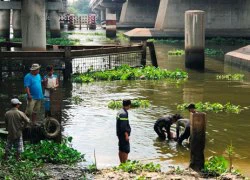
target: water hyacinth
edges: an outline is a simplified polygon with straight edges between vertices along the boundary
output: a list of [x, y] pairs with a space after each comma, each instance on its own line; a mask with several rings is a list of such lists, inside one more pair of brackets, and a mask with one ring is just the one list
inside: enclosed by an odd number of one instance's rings
[[244, 74], [226, 74], [224, 75], [216, 75], [216, 79], [218, 80], [222, 80], [237, 81], [242, 81], [244, 78]]
[[111, 70], [109, 70], [94, 72], [89, 71], [85, 73], [79, 74], [74, 74], [72, 78], [73, 82], [80, 83], [86, 83], [94, 81], [104, 81], [125, 80], [141, 80], [139, 79], [152, 80], [170, 79], [175, 80], [184, 80], [188, 78], [188, 74], [185, 72], [181, 70], [177, 69], [175, 71], [171, 71], [154, 67], [152, 66], [148, 66], [140, 68], [133, 68], [128, 65], [123, 65]]
[[186, 51], [182, 50], [176, 49], [178, 50], [174, 50], [168, 51], [168, 55], [173, 56], [181, 56], [185, 54], [185, 52]]
[[[222, 112], [232, 113], [239, 114], [243, 109], [240, 105], [236, 105], [232, 104], [229, 102], [223, 105], [224, 104], [217, 103], [213, 103], [207, 102], [203, 103], [201, 102], [197, 102], [199, 103], [195, 103], [195, 108], [196, 106], [197, 111], [208, 112], [213, 112], [217, 113]], [[188, 108], [189, 103], [185, 103], [183, 104], [177, 105], [177, 109], [180, 110], [184, 110]]]
[[[134, 99], [136, 100], [131, 100], [131, 108], [146, 108], [150, 106], [150, 104], [149, 100], [148, 100]], [[108, 103], [108, 108], [113, 109], [117, 109], [122, 108], [122, 100], [113, 100]]]

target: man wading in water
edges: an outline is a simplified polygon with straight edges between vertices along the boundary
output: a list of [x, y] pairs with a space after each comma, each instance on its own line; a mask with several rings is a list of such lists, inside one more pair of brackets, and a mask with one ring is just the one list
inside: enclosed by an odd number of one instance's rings
[[127, 161], [128, 157], [128, 153], [130, 152], [130, 148], [129, 137], [131, 132], [131, 128], [129, 123], [128, 114], [127, 110], [130, 109], [131, 103], [131, 101], [129, 100], [123, 100], [123, 108], [117, 113], [117, 117], [116, 120], [117, 120], [116, 124], [116, 128], [117, 134], [119, 141], [118, 146], [119, 144], [119, 158], [121, 163], [125, 163]]

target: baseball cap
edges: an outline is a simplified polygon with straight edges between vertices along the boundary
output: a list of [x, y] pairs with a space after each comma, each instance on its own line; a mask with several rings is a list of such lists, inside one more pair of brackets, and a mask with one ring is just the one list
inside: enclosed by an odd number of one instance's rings
[[22, 104], [22, 102], [20, 102], [17, 98], [13, 98], [12, 100], [11, 98], [11, 104], [15, 104], [14, 105], [18, 104]]

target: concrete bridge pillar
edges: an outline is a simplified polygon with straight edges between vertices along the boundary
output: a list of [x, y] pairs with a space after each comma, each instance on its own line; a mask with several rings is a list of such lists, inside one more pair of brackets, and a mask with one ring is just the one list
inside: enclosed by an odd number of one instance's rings
[[[159, 5], [160, 0], [127, 0], [123, 5], [120, 17], [120, 24], [121, 26], [132, 27], [154, 27]], [[163, 0], [165, 1], [167, 0]]]
[[22, 12], [21, 10], [22, 32], [22, 46], [23, 50], [34, 50], [45, 51], [46, 49], [46, 27], [45, 6], [45, 0], [22, 0], [21, 3]]
[[9, 39], [10, 35], [10, 10], [4, 10], [0, 8], [0, 37], [1, 37]]
[[14, 38], [20, 38], [22, 37], [21, 22], [21, 10], [13, 10], [12, 19], [12, 25]]
[[101, 22], [105, 21], [106, 19], [106, 9], [101, 9]]
[[50, 11], [49, 14], [50, 20], [49, 25], [50, 23], [50, 28], [51, 38], [56, 38], [61, 37], [60, 28], [60, 17], [58, 12], [54, 10], [52, 11]]

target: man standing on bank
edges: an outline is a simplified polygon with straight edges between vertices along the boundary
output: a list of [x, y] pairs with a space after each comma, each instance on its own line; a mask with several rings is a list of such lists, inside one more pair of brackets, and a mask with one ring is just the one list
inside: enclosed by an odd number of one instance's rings
[[40, 111], [41, 105], [43, 99], [42, 86], [42, 79], [39, 73], [40, 65], [38, 64], [32, 64], [31, 68], [30, 69], [30, 73], [27, 74], [24, 79], [24, 84], [25, 90], [27, 94], [27, 105], [25, 113], [29, 116], [32, 121], [32, 124], [35, 125], [36, 123], [36, 116], [39, 111]]
[[129, 110], [131, 105], [131, 101], [129, 100], [123, 100], [123, 107], [119, 112], [118, 110], [116, 121], [117, 119], [116, 126], [116, 130], [119, 142], [118, 144], [119, 146], [119, 158], [121, 163], [125, 163], [127, 161], [129, 152], [130, 152], [130, 148], [129, 137], [131, 132], [131, 128], [129, 123], [128, 114], [128, 110]]
[[23, 151], [23, 146], [22, 131], [25, 126], [30, 122], [29, 118], [23, 112], [19, 110], [19, 108], [22, 103], [16, 98], [15, 98], [11, 100], [12, 107], [13, 108], [6, 112], [5, 117], [6, 128], [8, 132], [7, 141], [7, 146], [6, 144], [4, 159], [7, 160], [13, 145], [16, 149], [16, 159], [19, 160], [20, 160], [20, 155]]

